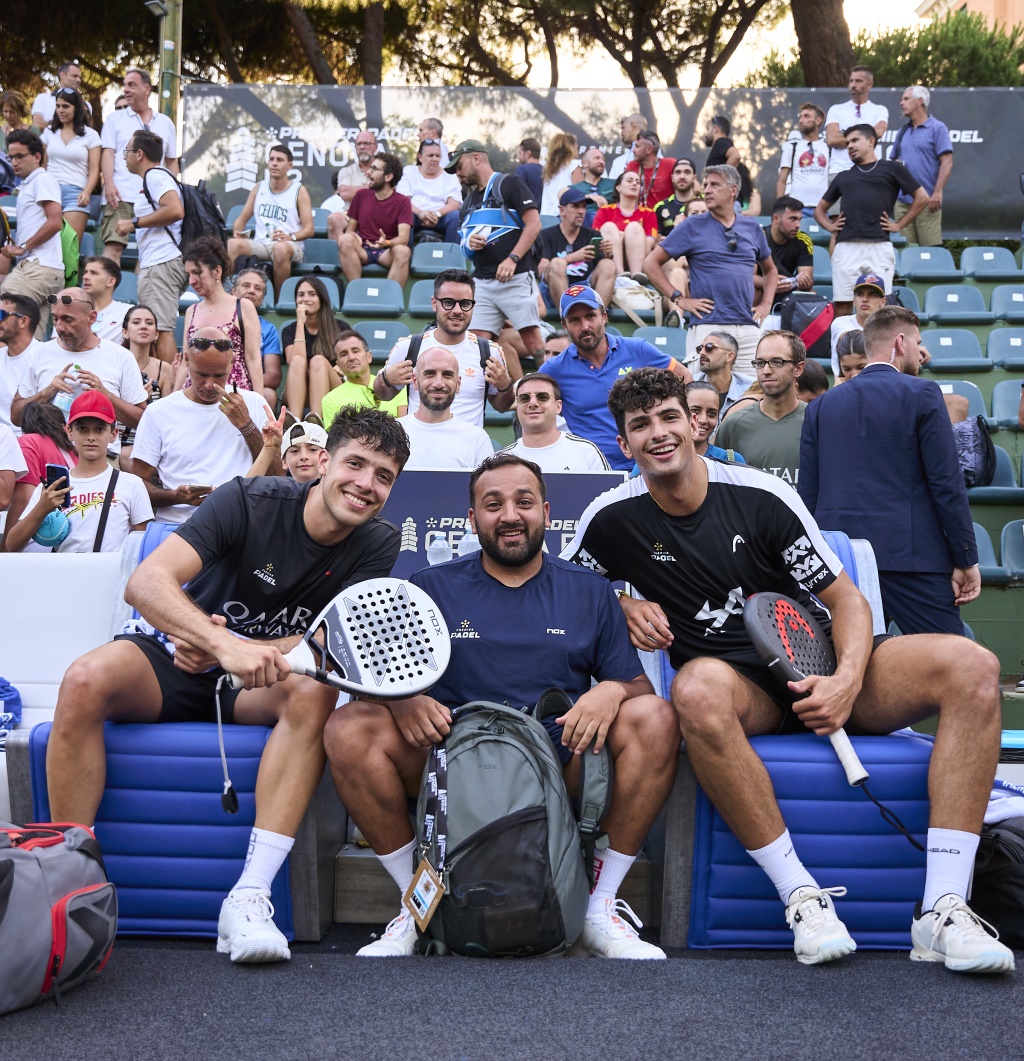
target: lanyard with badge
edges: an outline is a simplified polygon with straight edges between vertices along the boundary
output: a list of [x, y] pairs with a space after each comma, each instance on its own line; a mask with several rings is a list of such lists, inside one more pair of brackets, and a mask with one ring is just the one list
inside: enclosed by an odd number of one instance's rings
[[[447, 833], [447, 750], [435, 744], [431, 749], [427, 765], [427, 779], [428, 793], [424, 808], [422, 856], [411, 883], [403, 896], [403, 903], [414, 919], [420, 931], [424, 932], [440, 902], [445, 890], [443, 878], [446, 855]], [[432, 842], [436, 844], [437, 856], [436, 869], [426, 858], [425, 850]]]

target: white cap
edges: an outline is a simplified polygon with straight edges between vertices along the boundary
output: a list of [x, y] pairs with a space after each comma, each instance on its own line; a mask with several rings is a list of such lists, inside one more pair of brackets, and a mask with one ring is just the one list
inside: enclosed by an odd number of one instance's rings
[[328, 437], [327, 431], [321, 426], [304, 421], [298, 421], [289, 428], [285, 430], [281, 446], [281, 454], [283, 458], [291, 447], [304, 443], [312, 445], [322, 449], [326, 448]]

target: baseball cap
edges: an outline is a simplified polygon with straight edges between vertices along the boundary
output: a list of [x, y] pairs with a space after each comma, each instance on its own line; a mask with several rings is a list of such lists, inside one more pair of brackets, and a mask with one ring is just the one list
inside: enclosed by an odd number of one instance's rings
[[559, 307], [560, 318], [565, 318], [566, 314], [573, 306], [581, 304], [600, 309], [605, 309], [603, 301], [596, 291], [587, 285], [578, 284], [569, 287], [560, 300]]
[[481, 142], [475, 139], [469, 139], [459, 143], [451, 153], [449, 163], [444, 168], [445, 172], [453, 175], [456, 171], [457, 163], [463, 154], [477, 152], [487, 155], [487, 149]]
[[104, 395], [92, 390], [81, 393], [71, 404], [67, 420], [69, 424], [80, 418], [91, 417], [113, 424], [117, 418], [114, 408], [110, 400]]
[[885, 296], [885, 287], [883, 279], [875, 274], [867, 273], [858, 277], [854, 286], [854, 291], [862, 287], [868, 287], [875, 288], [881, 296]]
[[322, 449], [326, 448], [328, 437], [327, 431], [318, 425], [304, 421], [300, 421], [294, 424], [284, 432], [281, 447], [282, 458], [291, 447], [304, 443], [312, 445]]
[[559, 205], [563, 206], [585, 202], [587, 201], [587, 197], [581, 190], [571, 187], [563, 192], [559, 200]]

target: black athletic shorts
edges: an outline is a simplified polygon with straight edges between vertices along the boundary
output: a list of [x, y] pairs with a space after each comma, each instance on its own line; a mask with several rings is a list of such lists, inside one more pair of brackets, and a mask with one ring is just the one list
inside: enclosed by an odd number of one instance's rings
[[[115, 641], [125, 640], [136, 644], [145, 654], [156, 675], [162, 695], [162, 707], [158, 722], [216, 722], [215, 693], [217, 682], [225, 672], [220, 668], [200, 674], [191, 674], [175, 666], [173, 658], [156, 636], [145, 634], [126, 634], [115, 637]], [[226, 682], [220, 691], [222, 720], [226, 723], [231, 722], [235, 700], [240, 690], [233, 690]]]
[[[766, 665], [738, 663], [729, 661], [731, 667], [766, 693], [785, 713], [776, 734], [810, 732], [805, 725], [792, 709], [792, 705], [800, 698], [775, 678]], [[873, 638], [872, 653], [880, 645], [895, 635], [881, 634]], [[847, 725], [847, 732], [853, 734], [858, 732], [856, 727]]]

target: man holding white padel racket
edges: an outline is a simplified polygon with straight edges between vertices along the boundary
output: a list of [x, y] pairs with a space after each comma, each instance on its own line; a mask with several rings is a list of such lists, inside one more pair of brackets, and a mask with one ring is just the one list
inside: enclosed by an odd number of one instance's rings
[[[670, 373], [643, 368], [617, 381], [608, 398], [624, 453], [639, 464], [641, 475], [601, 496], [587, 509], [563, 557], [634, 585], [647, 600], [621, 599], [635, 646], [666, 650], [678, 671], [670, 692], [691, 765], [702, 787], [753, 859], [764, 869], [781, 895], [801, 963], [818, 964], [849, 955], [857, 946], [837, 916], [831, 896], [845, 894], [845, 888], [820, 887], [797, 857], [774, 795], [769, 775], [748, 741], [750, 736], [808, 729], [825, 736], [845, 727], [862, 734], [885, 734], [937, 714], [940, 720], [929, 772], [930, 816], [925, 894], [912, 924], [913, 960], [940, 961], [956, 972], [1011, 972], [1014, 954], [990, 935], [965, 902], [985, 809], [998, 758], [1000, 738], [999, 666], [995, 656], [970, 641], [941, 634], [872, 639], [871, 612], [792, 487], [760, 471], [695, 455], [684, 388]], [[764, 590], [794, 599], [794, 617], [806, 608], [831, 634], [837, 660], [835, 670], [782, 684], [756, 650], [744, 622], [745, 599]], [[790, 615], [792, 638], [803, 626]]]
[[[261, 760], [256, 789], [256, 821], [243, 874], [224, 902], [220, 914], [218, 949], [240, 963], [289, 959], [288, 942], [272, 921], [271, 884], [292, 846], [294, 835], [324, 769], [322, 730], [337, 702], [339, 689], [291, 672], [285, 654], [298, 645], [310, 624], [346, 586], [389, 574], [399, 551], [399, 531], [378, 516], [410, 453], [405, 433], [391, 417], [374, 409], [342, 409], [319, 456], [320, 479], [302, 484], [280, 477], [235, 478], [214, 491], [197, 511], [139, 565], [124, 595], [145, 622], [71, 664], [62, 682], [47, 751], [47, 774], [51, 814], [55, 820], [93, 824], [105, 782], [104, 721], [212, 721], [219, 712], [236, 723], [274, 726]], [[238, 676], [237, 689], [227, 682], [225, 674]]]

